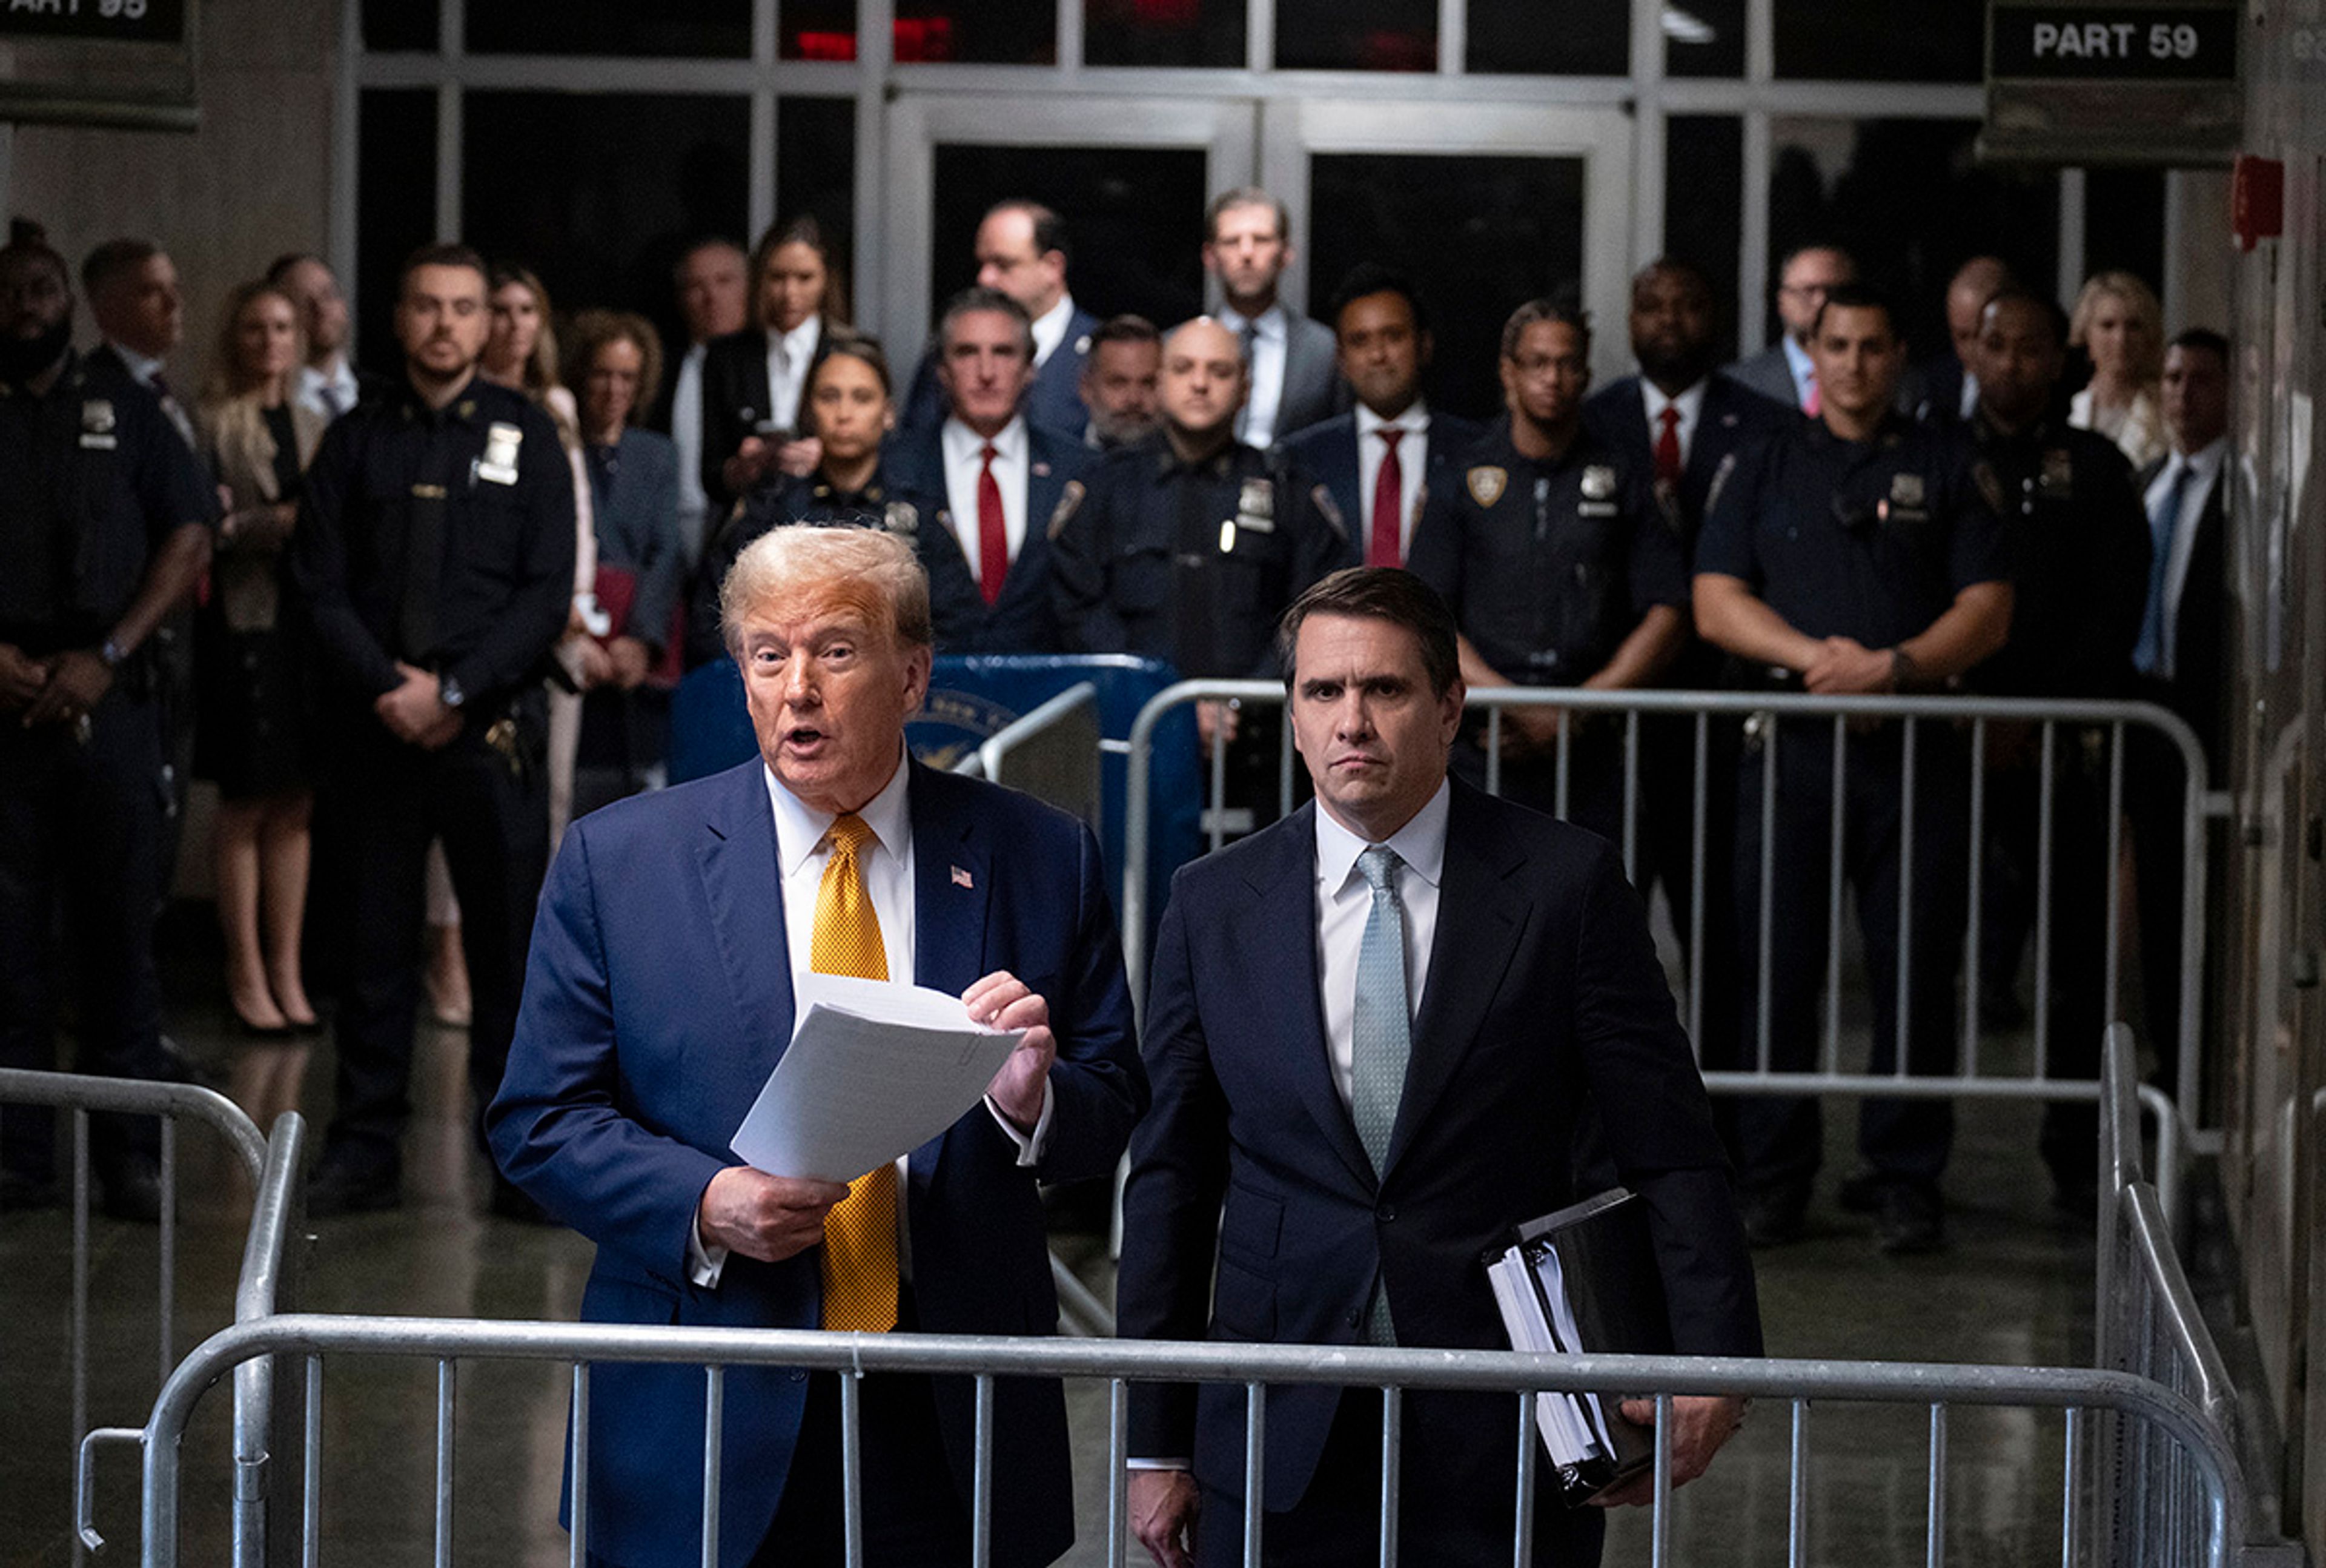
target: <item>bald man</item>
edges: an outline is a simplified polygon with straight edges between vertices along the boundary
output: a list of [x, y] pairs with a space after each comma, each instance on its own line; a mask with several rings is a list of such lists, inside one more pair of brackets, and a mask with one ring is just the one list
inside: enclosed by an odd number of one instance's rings
[[1979, 387], [1976, 371], [1984, 307], [2000, 292], [2017, 285], [2008, 264], [1994, 255], [1977, 255], [1963, 263], [1949, 281], [1944, 305], [1951, 347], [1918, 365], [1910, 375], [1915, 384], [1917, 417], [1958, 422], [1970, 421], [1979, 404]]

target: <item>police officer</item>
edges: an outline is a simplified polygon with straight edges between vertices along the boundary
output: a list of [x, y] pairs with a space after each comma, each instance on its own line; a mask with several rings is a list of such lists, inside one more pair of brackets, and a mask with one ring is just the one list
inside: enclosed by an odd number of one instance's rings
[[[548, 415], [523, 396], [476, 376], [488, 326], [485, 264], [464, 246], [432, 246], [414, 254], [400, 274], [395, 329], [406, 357], [405, 380], [332, 424], [311, 469], [288, 567], [318, 647], [325, 758], [318, 794], [318, 832], [344, 867], [347, 988], [337, 1018], [339, 1099], [308, 1202], [316, 1214], [392, 1207], [401, 1201], [399, 1138], [406, 1119], [428, 844], [441, 836], [463, 913], [463, 944], [474, 997], [469, 1068], [480, 1104], [496, 1090], [511, 1036], [535, 901], [545, 868], [547, 830], [543, 664], [567, 622], [575, 544], [572, 476]], [[528, 1205], [496, 1177], [495, 1210], [523, 1217]]]
[[[1504, 324], [1499, 367], [1508, 414], [1457, 462], [1458, 486], [1429, 496], [1408, 566], [1442, 595], [1457, 617], [1464, 679], [1475, 690], [1518, 685], [1623, 689], [1649, 683], [1686, 642], [1687, 561], [1674, 521], [1653, 499], [1645, 473], [1585, 427], [1582, 405], [1589, 380], [1590, 330], [1581, 312], [1545, 299], [1521, 305]], [[1624, 774], [1621, 723], [1584, 724], [1556, 709], [1512, 709], [1503, 716], [1501, 793], [1547, 812], [1560, 809], [1558, 757], [1561, 728], [1569, 728], [1566, 816], [1620, 842], [1623, 835]], [[1453, 753], [1456, 771], [1483, 785], [1488, 728], [1472, 717]]]
[[[1695, 560], [1694, 609], [1701, 634], [1784, 689], [1837, 695], [1936, 690], [2001, 647], [2011, 622], [2011, 598], [1995, 480], [1958, 437], [1908, 422], [1891, 410], [1905, 353], [1893, 309], [1881, 295], [1849, 284], [1831, 292], [1810, 332], [1821, 413], [1731, 465], [1716, 483]], [[1898, 1035], [1896, 971], [1903, 941], [1911, 967], [1906, 1016], [1908, 1070], [1927, 1074], [1949, 1068], [1967, 881], [1966, 758], [1949, 728], [1915, 725], [1912, 919], [1903, 933], [1898, 896], [1904, 868], [1905, 725], [1889, 722], [1856, 729], [1845, 742], [1843, 872], [1855, 886], [1874, 1008], [1873, 1072], [1892, 1071]], [[1735, 902], [1744, 950], [1741, 1007], [1748, 1051], [1757, 1051], [1763, 747], [1777, 746], [1769, 942], [1768, 1052], [1780, 1070], [1813, 1065], [1828, 952], [1827, 895], [1835, 743], [1830, 721], [1811, 720], [1760, 732], [1741, 765]], [[1866, 1100], [1858, 1130], [1885, 1252], [1927, 1251], [1943, 1241], [1940, 1182], [1951, 1144], [1951, 1107], [1940, 1100]], [[1762, 1246], [1798, 1237], [1822, 1146], [1813, 1099], [1751, 1096], [1735, 1114], [1748, 1233]]]
[[[168, 1078], [153, 935], [163, 829], [163, 734], [150, 640], [165, 616], [186, 598], [209, 559], [215, 501], [198, 465], [151, 394], [120, 378], [98, 382], [70, 348], [73, 299], [64, 263], [28, 225], [0, 250], [0, 1066], [42, 1069], [55, 1066], [52, 933], [60, 904], [76, 963], [81, 1068], [113, 1076]], [[148, 1220], [159, 1218], [158, 1130], [151, 1118], [96, 1118], [92, 1147], [108, 1214]], [[0, 1206], [53, 1201], [53, 1116], [33, 1108], [10, 1108], [0, 1124]]]
[[[2143, 618], [2151, 552], [2149, 532], [2129, 465], [2112, 441], [2070, 426], [2049, 413], [2064, 362], [2064, 323], [2055, 304], [2017, 287], [2004, 287], [1982, 306], [1967, 364], [1978, 393], [1970, 431], [2000, 485], [2014, 592], [2012, 631], [2004, 649], [1973, 673], [1976, 686], [2001, 696], [2123, 700], [2135, 690], [2133, 653]], [[2048, 1068], [2054, 1076], [2094, 1079], [2107, 1012], [2103, 966], [2107, 921], [2107, 729], [2090, 727], [2055, 729], [2050, 878]], [[1988, 725], [1987, 868], [1982, 963], [1987, 981], [2008, 986], [2014, 976], [2041, 882], [2041, 739], [2033, 728]], [[2046, 1107], [2041, 1146], [2062, 1211], [2089, 1215], [2096, 1197], [2096, 1107], [2053, 1101]]]
[[[1065, 648], [1077, 653], [1123, 653], [1171, 662], [1185, 678], [1266, 678], [1275, 673], [1274, 629], [1278, 615], [1304, 589], [1340, 565], [1354, 563], [1341, 517], [1323, 487], [1296, 468], [1235, 440], [1233, 428], [1248, 385], [1237, 337], [1205, 316], [1185, 323], [1165, 338], [1160, 388], [1163, 429], [1158, 437], [1108, 453], [1090, 474], [1086, 495], [1070, 485], [1051, 520], [1053, 602]], [[1250, 736], [1239, 751], [1239, 791], [1255, 804], [1273, 797], [1277, 756], [1273, 725], [1251, 726], [1224, 703], [1199, 704], [1198, 732], [1205, 747]]]

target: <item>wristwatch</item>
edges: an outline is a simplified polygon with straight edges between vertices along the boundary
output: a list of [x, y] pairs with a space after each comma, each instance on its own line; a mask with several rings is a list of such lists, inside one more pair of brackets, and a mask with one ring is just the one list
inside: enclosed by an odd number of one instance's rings
[[466, 695], [457, 680], [448, 675], [440, 679], [440, 703], [448, 710], [459, 710], [465, 702]]
[[129, 655], [114, 639], [108, 636], [98, 650], [98, 655], [102, 663], [110, 670], [117, 670]]

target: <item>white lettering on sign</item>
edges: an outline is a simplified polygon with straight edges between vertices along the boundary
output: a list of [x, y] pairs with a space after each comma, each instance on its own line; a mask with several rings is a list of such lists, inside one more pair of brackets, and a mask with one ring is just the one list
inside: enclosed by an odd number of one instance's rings
[[2033, 27], [2033, 47], [2036, 59], [2130, 60], [2142, 48], [2150, 59], [2161, 60], [2190, 60], [2198, 54], [2200, 43], [2196, 27], [2189, 24], [2152, 23], [2144, 34], [2138, 23], [2133, 22], [2067, 23], [2039, 22]]
[[68, 14], [77, 13], [78, 0], [9, 0], [8, 8], [11, 14], [26, 13], [54, 14]]

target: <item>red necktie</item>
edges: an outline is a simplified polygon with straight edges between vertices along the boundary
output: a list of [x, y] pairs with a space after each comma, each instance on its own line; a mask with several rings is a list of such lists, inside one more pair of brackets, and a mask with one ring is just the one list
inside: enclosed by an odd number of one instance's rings
[[1819, 385], [1812, 375], [1801, 404], [1803, 412], [1811, 418], [1819, 417], [1821, 410], [1821, 397]]
[[1676, 406], [1668, 404], [1659, 415], [1660, 430], [1652, 452], [1654, 477], [1660, 485], [1677, 487], [1682, 478], [1683, 463], [1678, 434], [1680, 414]]
[[982, 464], [978, 483], [978, 503], [980, 542], [980, 580], [982, 596], [989, 606], [998, 600], [1009, 565], [1001, 493], [992, 468], [998, 450], [990, 441], [982, 447]]
[[1400, 427], [1387, 426], [1378, 431], [1386, 446], [1377, 474], [1365, 564], [1375, 567], [1398, 567], [1402, 565], [1402, 478], [1397, 446], [1403, 432]]

